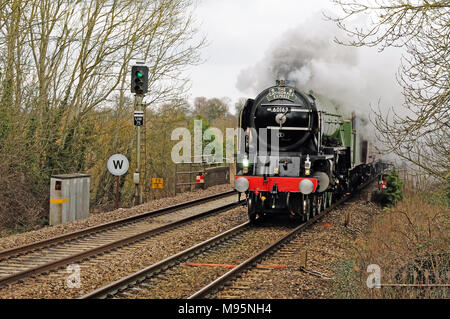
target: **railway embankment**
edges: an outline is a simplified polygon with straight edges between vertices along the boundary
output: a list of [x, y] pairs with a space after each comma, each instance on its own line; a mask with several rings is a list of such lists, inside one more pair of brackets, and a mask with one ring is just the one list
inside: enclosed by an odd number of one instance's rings
[[[435, 194], [406, 191], [404, 199], [391, 208], [383, 208], [368, 200], [368, 194], [374, 191], [376, 187], [375, 183], [351, 200], [332, 211], [319, 222], [301, 233], [292, 241], [263, 263], [284, 266], [272, 269], [253, 269], [247, 272], [214, 297], [219, 298], [297, 298], [301, 299], [332, 298], [448, 298], [449, 288], [449, 224], [450, 210], [445, 199]], [[369, 288], [368, 283], [373, 287], [379, 282], [381, 288]]]
[[[343, 298], [448, 298], [450, 290], [450, 212], [448, 199], [445, 195], [434, 192], [415, 190], [407, 187], [403, 201], [398, 202], [396, 206], [385, 209], [376, 214], [362, 235], [349, 246], [349, 255], [336, 265], [336, 280], [332, 296]], [[379, 288], [368, 289], [367, 284], [369, 264], [371, 270], [379, 273]], [[370, 279], [375, 279], [374, 274]]]

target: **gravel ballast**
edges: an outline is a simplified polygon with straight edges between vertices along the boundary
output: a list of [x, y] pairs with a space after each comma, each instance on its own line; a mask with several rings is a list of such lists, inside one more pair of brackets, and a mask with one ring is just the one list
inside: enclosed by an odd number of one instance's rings
[[201, 254], [188, 259], [184, 262], [204, 265], [200, 266], [179, 265], [170, 269], [162, 274], [163, 277], [159, 276], [147, 281], [151, 288], [147, 286], [142, 289], [133, 298], [149, 299], [160, 298], [164, 299], [179, 298], [187, 298], [199, 290], [230, 270], [225, 267], [215, 265], [237, 265], [249, 258], [257, 251], [261, 250], [281, 237], [289, 231], [289, 228], [283, 227], [260, 227], [258, 228], [250, 228], [241, 233], [206, 251]]
[[[350, 257], [355, 242], [369, 226], [371, 219], [383, 212], [380, 208], [367, 200], [368, 193], [374, 190], [374, 183], [352, 199], [330, 212], [317, 223], [298, 234], [292, 241], [261, 263], [275, 265], [286, 265], [287, 269], [279, 269], [263, 270], [253, 268], [245, 273], [224, 290], [218, 293], [214, 298], [237, 298], [241, 299], [254, 298], [262, 298], [266, 299], [277, 298], [285, 299], [296, 298], [303, 299], [330, 298], [334, 298], [333, 283], [335, 264]], [[315, 275], [302, 271], [304, 251], [307, 251], [307, 265], [306, 269], [315, 272]], [[350, 222], [348, 227], [344, 227], [345, 213], [350, 214]], [[318, 274], [326, 275], [321, 278]]]
[[80, 267], [80, 278], [81, 286], [70, 288], [67, 281], [72, 273], [65, 268], [42, 276], [26, 279], [23, 283], [19, 283], [0, 289], [0, 298], [76, 298], [148, 266], [209, 238], [238, 225], [246, 221], [247, 217], [246, 208], [239, 207], [228, 211], [196, 221], [192, 223], [122, 248], [114, 250], [92, 259], [77, 263], [76, 267]]
[[28, 244], [47, 239], [60, 235], [99, 225], [105, 223], [132, 216], [146, 212], [189, 201], [202, 198], [232, 190], [232, 185], [226, 184], [211, 187], [205, 190], [198, 190], [194, 192], [188, 192], [180, 194], [174, 197], [170, 197], [152, 201], [130, 208], [120, 208], [114, 211], [92, 214], [89, 218], [60, 225], [52, 226], [46, 226], [38, 230], [24, 233], [7, 236], [0, 239], [0, 250], [4, 250]]
[[[333, 278], [334, 265], [338, 262], [349, 258], [351, 249], [354, 243], [368, 227], [371, 219], [381, 213], [381, 209], [367, 201], [367, 193], [373, 191], [374, 183], [368, 188], [328, 214], [317, 223], [298, 234], [293, 240], [261, 263], [272, 265], [286, 265], [288, 269], [250, 269], [214, 297], [221, 298], [333, 298]], [[81, 288], [68, 288], [68, 280], [71, 273], [64, 269], [17, 284], [0, 289], [0, 298], [76, 298], [132, 273], [246, 221], [248, 216], [244, 206], [212, 216], [157, 236], [105, 254], [97, 258], [77, 263], [81, 271]], [[38, 231], [32, 232], [37, 239], [31, 241], [39, 240], [117, 219], [159, 208], [165, 206], [146, 206], [151, 204], [158, 205], [159, 200], [126, 210], [114, 211], [119, 217], [110, 218], [112, 212], [95, 215], [86, 220], [53, 227], [47, 227]], [[208, 188], [209, 193], [193, 193], [194, 197], [185, 198], [191, 193], [181, 194], [175, 198], [166, 199], [166, 206], [210, 195], [231, 189], [230, 185]], [[28, 233], [6, 237], [0, 240], [0, 248], [9, 242], [18, 246], [28, 242], [16, 243], [13, 239], [19, 240]], [[301, 270], [302, 262], [301, 254], [307, 250], [307, 270], [326, 275], [325, 278]], [[346, 212], [350, 217], [349, 227], [344, 226]], [[182, 272], [191, 273], [198, 271], [187, 267]], [[195, 261], [214, 263], [216, 258]], [[138, 297], [150, 298], [167, 296], [142, 295]], [[104, 219], [95, 220], [105, 214]], [[214, 272], [214, 270], [206, 269], [202, 271]]]

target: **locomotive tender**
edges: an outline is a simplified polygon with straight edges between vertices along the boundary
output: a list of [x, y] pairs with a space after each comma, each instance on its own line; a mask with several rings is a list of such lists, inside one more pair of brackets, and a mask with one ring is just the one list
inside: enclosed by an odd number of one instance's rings
[[345, 119], [340, 115], [322, 111], [313, 95], [303, 93], [293, 87], [286, 85], [285, 81], [277, 81], [277, 85], [263, 91], [254, 100], [249, 98], [239, 115], [239, 126], [242, 132], [239, 137], [238, 159], [234, 187], [238, 192], [246, 194], [249, 219], [253, 222], [259, 217], [274, 213], [288, 213], [291, 217], [306, 220], [321, 212], [344, 194], [350, 192], [373, 176], [379, 169], [379, 165], [369, 153], [369, 143], [360, 137], [356, 129], [357, 118], [353, 113], [351, 119]]

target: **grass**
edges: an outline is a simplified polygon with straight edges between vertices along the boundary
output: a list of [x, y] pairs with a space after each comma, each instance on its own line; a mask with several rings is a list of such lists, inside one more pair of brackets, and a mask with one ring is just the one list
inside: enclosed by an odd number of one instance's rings
[[397, 203], [395, 207], [387, 208], [373, 219], [367, 232], [355, 241], [352, 258], [342, 261], [335, 265], [335, 272], [334, 293], [336, 298], [448, 298], [449, 287], [420, 288], [406, 287], [398, 288], [384, 287], [380, 289], [367, 289], [366, 280], [370, 274], [366, 272], [367, 267], [372, 264], [379, 265], [381, 270], [381, 284], [449, 284], [447, 274], [450, 270], [450, 242], [449, 238], [450, 230], [450, 215], [448, 199], [445, 194], [437, 192], [421, 192], [408, 189], [403, 200]]

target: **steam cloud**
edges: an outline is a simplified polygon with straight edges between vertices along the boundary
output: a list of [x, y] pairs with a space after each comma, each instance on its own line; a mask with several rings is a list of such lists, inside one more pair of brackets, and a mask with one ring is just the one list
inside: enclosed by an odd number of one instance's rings
[[339, 109], [339, 113], [348, 117], [353, 111], [361, 120], [361, 124], [367, 126], [368, 131], [372, 131], [369, 116], [372, 106], [377, 105], [379, 101], [387, 107], [401, 104], [403, 100], [400, 89], [395, 79], [395, 73], [398, 67], [400, 56], [398, 49], [380, 53], [375, 48], [356, 48], [339, 45], [334, 42], [335, 37], [342, 39], [346, 36], [332, 22], [324, 21], [321, 14], [317, 14], [297, 28], [287, 32], [267, 51], [263, 60], [248, 68], [242, 70], [238, 77], [236, 88], [245, 93], [254, 96], [264, 89], [274, 85], [277, 79], [283, 79], [293, 81], [298, 89], [304, 92], [313, 91], [319, 98], [319, 102], [326, 111], [337, 111], [329, 108], [332, 104]]

